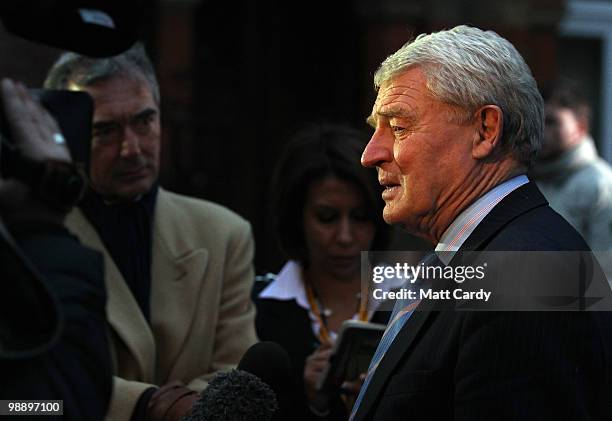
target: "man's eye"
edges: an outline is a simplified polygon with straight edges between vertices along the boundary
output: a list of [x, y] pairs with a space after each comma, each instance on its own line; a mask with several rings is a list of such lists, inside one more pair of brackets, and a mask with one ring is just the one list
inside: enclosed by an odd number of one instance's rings
[[106, 127], [102, 127], [96, 128], [92, 131], [92, 135], [95, 139], [104, 141], [113, 138], [114, 136], [117, 132], [117, 128], [112, 126], [108, 126]]
[[148, 129], [153, 122], [155, 117], [152, 113], [148, 115], [142, 116], [138, 118], [133, 122], [135, 130], [143, 131]]
[[150, 114], [143, 116], [140, 120], [142, 124], [150, 124], [154, 121], [155, 115], [153, 114]]
[[404, 131], [405, 129], [405, 128], [398, 126], [391, 126], [391, 128], [393, 132], [398, 134]]

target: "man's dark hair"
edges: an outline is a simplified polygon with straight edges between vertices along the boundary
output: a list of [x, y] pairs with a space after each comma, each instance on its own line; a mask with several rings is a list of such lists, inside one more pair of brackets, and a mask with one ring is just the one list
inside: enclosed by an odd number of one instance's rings
[[578, 119], [582, 119], [588, 124], [591, 117], [591, 109], [588, 100], [584, 94], [581, 84], [576, 80], [568, 78], [560, 78], [545, 85], [541, 88], [541, 93], [546, 106], [551, 106], [570, 109], [575, 114]]
[[331, 175], [355, 185], [363, 195], [368, 217], [375, 225], [376, 232], [372, 246], [372, 250], [380, 250], [386, 247], [391, 230], [381, 217], [384, 204], [375, 171], [361, 166], [360, 159], [368, 139], [364, 133], [346, 126], [330, 124], [319, 124], [306, 127], [298, 132], [291, 138], [276, 165], [272, 186], [272, 224], [281, 248], [288, 258], [295, 259], [307, 264], [307, 252], [304, 235], [303, 220], [303, 210], [309, 186], [314, 182]]

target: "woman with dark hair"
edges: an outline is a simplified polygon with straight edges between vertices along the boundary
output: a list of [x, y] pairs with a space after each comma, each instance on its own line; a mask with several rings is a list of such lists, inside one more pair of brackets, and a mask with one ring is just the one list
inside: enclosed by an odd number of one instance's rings
[[383, 204], [375, 171], [360, 166], [360, 157], [368, 139], [361, 132], [344, 126], [332, 125], [317, 125], [297, 133], [288, 144], [277, 165], [274, 178], [272, 203], [274, 227], [281, 248], [289, 260], [277, 275], [259, 279], [255, 288], [255, 301], [258, 309], [256, 321], [258, 335], [261, 340], [275, 341], [287, 350], [292, 360], [298, 381], [303, 408], [299, 412], [303, 419], [325, 418], [331, 420], [347, 419], [342, 405], [332, 405], [331, 413], [329, 402], [339, 402], [338, 397], [321, 396], [316, 390], [316, 385], [328, 361], [335, 336], [344, 321], [357, 317], [361, 284], [360, 274], [361, 251], [385, 249], [390, 230], [381, 217]]

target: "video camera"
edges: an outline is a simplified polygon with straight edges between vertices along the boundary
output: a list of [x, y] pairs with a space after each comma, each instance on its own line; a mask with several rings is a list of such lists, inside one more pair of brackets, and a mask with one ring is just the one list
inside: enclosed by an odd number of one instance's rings
[[[7, 30], [20, 37], [34, 42], [75, 52], [92, 57], [105, 57], [119, 54], [133, 45], [138, 36], [139, 22], [143, 1], [137, 0], [128, 2], [115, 0], [21, 0], [0, 2], [0, 19]], [[74, 163], [83, 170], [86, 176], [89, 166], [91, 127], [93, 108], [92, 99], [86, 92], [34, 89], [30, 91], [57, 121], [66, 141]], [[21, 178], [23, 159], [20, 155], [17, 147], [12, 142], [3, 111], [0, 106], [0, 175], [5, 178], [17, 177]]]
[[[57, 122], [63, 134], [74, 163], [85, 172], [89, 167], [91, 126], [93, 111], [93, 102], [89, 94], [83, 92], [56, 90], [30, 89], [31, 94], [47, 109]], [[18, 148], [12, 141], [3, 110], [0, 106], [0, 134], [1, 138], [0, 163], [0, 174], [4, 178], [20, 177], [21, 166], [23, 158], [19, 154]]]
[[[116, 0], [1, 0], [0, 5], [0, 20], [7, 30], [19, 37], [42, 44], [94, 57], [112, 56], [127, 50], [136, 40], [143, 0], [120, 1]], [[16, 244], [0, 218], [0, 265], [6, 288], [0, 298], [0, 356], [3, 360], [21, 358], [40, 354], [54, 344], [62, 328], [62, 322], [57, 299], [41, 275]], [[84, 170], [88, 169], [89, 159], [93, 102], [90, 96], [83, 92], [44, 90], [31, 90], [31, 92], [56, 120], [65, 138], [74, 162]], [[0, 105], [0, 173], [3, 178], [28, 178], [28, 171], [40, 164], [22, 156], [13, 142], [3, 109]]]

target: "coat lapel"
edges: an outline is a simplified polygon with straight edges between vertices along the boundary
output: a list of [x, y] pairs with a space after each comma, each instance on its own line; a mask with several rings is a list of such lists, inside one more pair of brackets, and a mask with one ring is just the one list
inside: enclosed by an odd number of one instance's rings
[[367, 419], [368, 415], [374, 407], [380, 395], [383, 391], [395, 368], [406, 354], [420, 331], [423, 327], [428, 319], [433, 316], [432, 311], [433, 301], [423, 301], [402, 328], [383, 357], [375, 371], [369, 385], [366, 393], [359, 407], [354, 419], [355, 421]]
[[137, 366], [138, 377], [144, 381], [150, 382], [154, 373], [155, 355], [155, 344], [152, 332], [129, 288], [92, 225], [88, 222], [80, 210], [75, 209], [67, 216], [66, 225], [80, 240], [84, 244], [94, 249], [101, 251], [104, 255], [105, 282], [107, 291], [107, 317], [111, 326], [127, 347], [131, 353]]
[[[374, 374], [354, 419], [357, 421], [367, 419], [369, 414], [374, 408], [389, 379], [396, 367], [408, 353], [418, 334], [423, 328], [428, 320], [435, 317], [434, 301], [429, 300], [422, 302], [398, 334], [382, 359]], [[504, 226], [516, 217], [533, 208], [546, 205], [547, 201], [533, 182], [529, 182], [512, 192], [505, 198], [487, 215], [461, 247], [461, 250], [476, 250]]]
[[533, 182], [529, 182], [513, 191], [496, 206], [491, 211], [476, 228], [463, 244], [460, 251], [471, 251], [481, 249], [485, 243], [511, 221], [522, 214], [530, 210], [540, 206], [546, 206], [548, 202]]
[[158, 354], [165, 356], [159, 359], [160, 366], [158, 375], [163, 379], [168, 378], [176, 360], [179, 356], [192, 323], [202, 282], [208, 262], [208, 251], [204, 248], [196, 248], [189, 233], [190, 227], [181, 226], [182, 222], [166, 192], [160, 189], [157, 200], [154, 220], [151, 301], [151, 320], [156, 339]]

